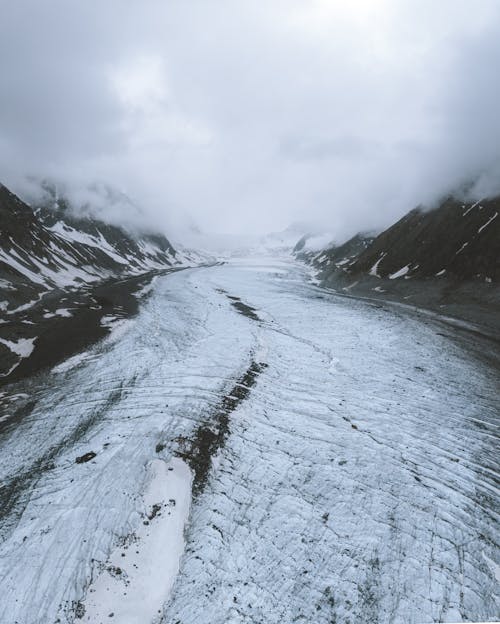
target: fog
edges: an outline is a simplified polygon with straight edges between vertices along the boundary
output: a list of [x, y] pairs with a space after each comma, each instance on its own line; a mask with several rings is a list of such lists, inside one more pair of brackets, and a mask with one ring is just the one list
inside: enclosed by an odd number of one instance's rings
[[[2, 0], [0, 28], [0, 180], [22, 194], [34, 189], [27, 177], [55, 179], [82, 202], [87, 188], [104, 183], [128, 195], [148, 222], [179, 235], [193, 227], [206, 231], [244, 235], [279, 230], [298, 220], [342, 238], [358, 231], [382, 228], [418, 204], [431, 205], [446, 193], [464, 190], [472, 197], [500, 192], [500, 123], [498, 119], [500, 48], [500, 5], [499, 1], [422, 0], [280, 1], [207, 0], [137, 1]], [[114, 206], [108, 216], [115, 221], [129, 220], [125, 201], [122, 213]]]

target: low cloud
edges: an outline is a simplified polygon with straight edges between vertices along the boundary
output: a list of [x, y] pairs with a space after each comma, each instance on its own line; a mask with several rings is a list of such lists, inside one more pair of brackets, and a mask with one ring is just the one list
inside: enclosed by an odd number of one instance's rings
[[[26, 175], [61, 180], [77, 196], [92, 185], [107, 184], [129, 195], [145, 212], [144, 219], [176, 232], [196, 222], [202, 230], [243, 233], [280, 229], [295, 221], [312, 222], [341, 238], [362, 229], [382, 228], [417, 204], [432, 204], [442, 195], [462, 187], [473, 196], [500, 192], [500, 124], [498, 120], [500, 45], [500, 5], [494, 0], [476, 4], [454, 0], [412, 2], [404, 0], [354, 0], [348, 3], [271, 0], [267, 3], [238, 3], [227, 0], [180, 2], [118, 0], [69, 3], [64, 0], [5, 0], [0, 25], [0, 179], [20, 191], [26, 188]], [[111, 209], [113, 221], [127, 220], [126, 210]]]

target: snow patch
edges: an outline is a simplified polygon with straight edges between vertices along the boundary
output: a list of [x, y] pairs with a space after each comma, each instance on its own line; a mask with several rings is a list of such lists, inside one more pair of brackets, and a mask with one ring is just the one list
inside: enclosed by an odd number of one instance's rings
[[147, 518], [138, 528], [135, 534], [136, 540], [128, 548], [118, 547], [111, 555], [102, 571], [89, 588], [84, 602], [85, 612], [82, 621], [96, 623], [110, 620], [119, 624], [141, 624], [158, 620], [158, 615], [168, 598], [179, 569], [180, 559], [184, 550], [184, 528], [189, 516], [192, 474], [187, 464], [178, 458], [173, 458], [168, 464], [160, 459], [153, 460], [150, 467], [152, 475], [151, 481], [144, 495], [144, 504]]
[[478, 234], [482, 232], [482, 230], [483, 230], [498, 216], [498, 212], [496, 212], [485, 224], [478, 229]]
[[369, 275], [377, 277], [381, 277], [378, 274], [378, 267], [380, 263], [387, 254], [387, 252], [383, 252], [380, 257], [371, 268], [369, 272]]
[[110, 315], [104, 315], [100, 320], [100, 325], [107, 328], [112, 328], [117, 322], [118, 321], [118, 317]]
[[389, 279], [396, 279], [400, 277], [404, 276], [408, 273], [410, 269], [409, 265], [406, 265], [394, 273], [390, 275], [389, 274]]
[[347, 291], [348, 291], [355, 287], [359, 282], [360, 281], [356, 281], [347, 286], [348, 287], [343, 287], [342, 290]]
[[20, 339], [16, 341], [11, 341], [4, 339], [0, 338], [0, 342], [6, 346], [15, 354], [22, 358], [26, 358], [30, 356], [34, 349], [34, 344], [37, 338], [30, 338]]
[[482, 200], [482, 198], [475, 203], [470, 206], [463, 214], [463, 216], [465, 216], [472, 210], [477, 206], [479, 205]]
[[62, 373], [74, 368], [84, 362], [88, 360], [90, 356], [90, 352], [82, 352], [66, 360], [53, 368], [52, 371], [54, 373]]

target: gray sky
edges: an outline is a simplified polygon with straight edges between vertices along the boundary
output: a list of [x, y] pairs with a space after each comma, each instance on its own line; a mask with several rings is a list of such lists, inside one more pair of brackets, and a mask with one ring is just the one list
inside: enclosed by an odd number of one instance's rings
[[385, 226], [420, 202], [429, 202], [465, 181], [479, 179], [480, 194], [500, 191], [500, 2], [496, 0], [198, 0], [1, 0], [0, 44], [0, 179], [20, 191], [25, 175], [49, 176], [66, 181], [75, 189], [99, 179], [125, 191], [159, 223], [172, 230], [193, 220], [204, 229], [242, 233], [281, 229], [296, 220], [314, 222], [342, 237], [356, 231]]

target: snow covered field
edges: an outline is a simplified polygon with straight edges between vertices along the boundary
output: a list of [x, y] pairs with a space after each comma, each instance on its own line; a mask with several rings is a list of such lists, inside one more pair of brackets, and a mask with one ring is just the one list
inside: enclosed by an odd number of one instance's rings
[[[157, 279], [150, 297], [138, 316], [90, 352], [48, 375], [16, 387], [0, 421], [0, 497], [0, 623], [5, 624], [46, 624], [72, 622], [215, 624], [225, 622], [404, 623], [482, 621], [499, 619], [498, 514], [498, 371], [481, 364], [434, 320], [412, 317], [407, 310], [385, 310], [372, 304], [337, 297], [309, 283], [305, 269], [286, 258], [233, 258], [228, 264], [179, 272]], [[206, 480], [192, 501], [188, 495], [192, 474], [182, 459], [211, 423], [216, 434], [221, 405], [234, 405]], [[241, 383], [252, 364], [261, 366], [252, 386]], [[233, 396], [242, 385], [243, 399]]]

